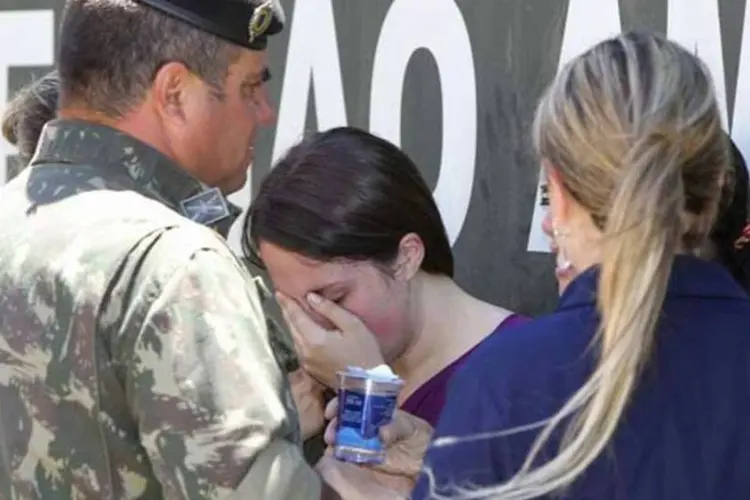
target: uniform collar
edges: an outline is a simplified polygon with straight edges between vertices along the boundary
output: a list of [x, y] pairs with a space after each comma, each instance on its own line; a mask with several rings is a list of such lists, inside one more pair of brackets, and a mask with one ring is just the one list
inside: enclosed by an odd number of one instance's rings
[[[690, 297], [734, 299], [747, 300], [747, 294], [725, 269], [718, 263], [703, 260], [693, 256], [679, 255], [674, 260], [667, 289], [667, 298]], [[584, 306], [593, 306], [596, 302], [596, 293], [599, 274], [599, 266], [594, 266], [583, 273], [570, 283], [561, 297], [559, 303], [558, 310], [562, 310]]]
[[133, 189], [161, 202], [189, 219], [216, 229], [225, 236], [229, 228], [242, 212], [238, 207], [230, 203], [218, 189], [208, 187], [183, 170], [169, 158], [150, 146], [125, 133], [107, 126], [76, 120], [54, 120], [45, 125], [35, 154], [30, 163], [31, 167], [42, 167], [46, 164], [80, 164], [108, 170], [110, 174], [121, 179], [125, 178], [133, 185]]

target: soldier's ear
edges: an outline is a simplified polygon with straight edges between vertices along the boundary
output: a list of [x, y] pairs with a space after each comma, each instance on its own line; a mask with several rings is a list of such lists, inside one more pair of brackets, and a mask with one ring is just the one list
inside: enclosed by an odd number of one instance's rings
[[170, 62], [161, 66], [157, 71], [153, 80], [150, 94], [157, 111], [163, 119], [185, 121], [185, 105], [194, 83], [194, 76], [184, 64], [177, 62]]

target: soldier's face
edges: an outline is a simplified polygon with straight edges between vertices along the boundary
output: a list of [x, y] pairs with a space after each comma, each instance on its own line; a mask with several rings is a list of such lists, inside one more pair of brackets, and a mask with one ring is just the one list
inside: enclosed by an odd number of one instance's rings
[[259, 247], [260, 253], [275, 288], [297, 302], [319, 325], [332, 330], [336, 328], [328, 320], [311, 310], [305, 297], [310, 293], [316, 293], [334, 302], [359, 318], [377, 338], [384, 360], [390, 363], [403, 353], [411, 340], [409, 284], [391, 278], [383, 269], [369, 262], [340, 261], [320, 262], [286, 250], [270, 243], [262, 242]]
[[181, 136], [183, 162], [192, 165], [191, 172], [207, 185], [218, 187], [225, 193], [232, 193], [242, 188], [246, 181], [248, 169], [254, 159], [254, 145], [259, 127], [271, 125], [275, 118], [275, 112], [269, 101], [266, 83], [269, 77], [266, 51], [242, 50], [237, 59], [229, 68], [227, 76], [220, 91], [203, 82], [201, 92], [193, 92], [186, 104], [187, 110], [185, 124], [188, 129]]

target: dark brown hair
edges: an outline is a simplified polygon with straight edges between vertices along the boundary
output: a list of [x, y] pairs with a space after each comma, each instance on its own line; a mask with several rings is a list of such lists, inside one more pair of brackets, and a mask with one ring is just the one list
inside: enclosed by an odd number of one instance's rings
[[45, 124], [56, 116], [59, 93], [59, 79], [57, 71], [53, 71], [28, 84], [16, 93], [7, 106], [2, 116], [2, 133], [6, 140], [11, 144], [17, 147], [21, 161], [25, 164], [29, 162], [35, 151], [42, 130]]
[[714, 258], [728, 269], [734, 277], [746, 290], [750, 293], [750, 246], [746, 245], [739, 246], [734, 244], [742, 235], [743, 231], [748, 223], [748, 192], [749, 186], [747, 166], [741, 153], [733, 141], [727, 137], [730, 147], [732, 169], [727, 182], [723, 191], [719, 214], [711, 232], [710, 236], [715, 252]]
[[416, 233], [422, 240], [426, 249], [421, 269], [428, 273], [452, 276], [454, 271], [452, 251], [438, 208], [428, 187], [413, 161], [396, 146], [365, 131], [350, 127], [342, 127], [315, 134], [289, 150], [263, 181], [247, 215], [242, 241], [246, 256], [257, 261], [257, 247], [262, 240], [318, 261], [328, 261], [340, 258], [390, 264], [397, 255], [401, 238], [410, 233]]

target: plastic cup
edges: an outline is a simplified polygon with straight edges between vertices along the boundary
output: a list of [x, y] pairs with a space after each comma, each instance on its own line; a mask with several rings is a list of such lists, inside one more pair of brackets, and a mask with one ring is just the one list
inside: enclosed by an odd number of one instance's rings
[[350, 370], [338, 372], [339, 380], [338, 396], [339, 400], [336, 439], [333, 456], [342, 461], [360, 464], [381, 464], [385, 458], [385, 450], [379, 435], [380, 428], [391, 422], [397, 403], [397, 397], [404, 384], [400, 378], [389, 379], [370, 374], [363, 370]]

